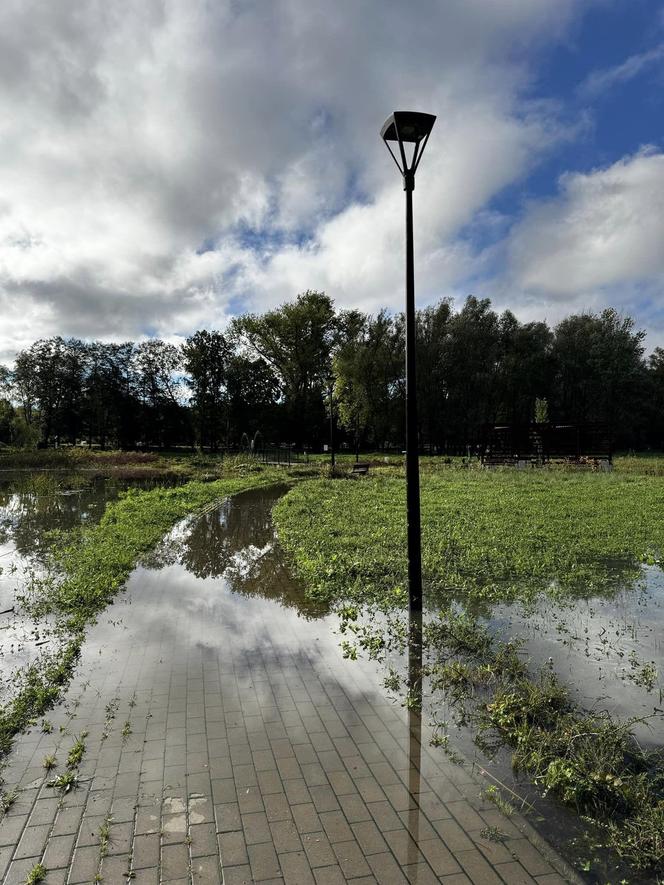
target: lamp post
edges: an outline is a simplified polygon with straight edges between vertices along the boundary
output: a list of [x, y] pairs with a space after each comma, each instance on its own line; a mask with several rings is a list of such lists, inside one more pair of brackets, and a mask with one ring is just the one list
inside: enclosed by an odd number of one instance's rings
[[329, 426], [330, 438], [331, 466], [331, 471], [335, 470], [334, 432], [333, 409], [333, 400], [334, 376], [330, 375], [328, 378], [329, 402], [330, 416]]
[[[427, 113], [398, 111], [389, 116], [381, 130], [381, 135], [403, 177], [403, 186], [406, 193], [406, 438], [407, 529], [409, 610], [411, 644], [418, 645], [421, 663], [422, 596], [420, 508], [416, 372], [413, 237], [413, 214], [412, 195], [415, 184], [415, 174], [436, 118]], [[411, 689], [416, 688], [419, 681], [421, 694], [421, 677], [411, 668]], [[390, 142], [398, 146], [397, 154], [393, 151]]]

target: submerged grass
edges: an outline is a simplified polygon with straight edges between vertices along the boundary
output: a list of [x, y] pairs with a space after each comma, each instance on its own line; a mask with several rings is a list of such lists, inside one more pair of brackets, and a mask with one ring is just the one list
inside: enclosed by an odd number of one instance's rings
[[76, 536], [76, 540], [56, 553], [59, 570], [58, 580], [43, 582], [48, 598], [41, 601], [41, 612], [49, 610], [57, 616], [60, 647], [56, 652], [45, 655], [18, 675], [14, 697], [0, 708], [0, 756], [9, 752], [14, 736], [51, 707], [72, 675], [84, 637], [85, 628], [122, 587], [139, 559], [156, 544], [182, 518], [218, 500], [245, 490], [284, 481], [285, 474], [277, 470], [244, 469], [212, 482], [192, 482], [173, 488], [157, 488], [145, 491], [131, 490], [109, 505], [99, 523], [85, 528]]
[[498, 641], [466, 615], [447, 612], [427, 627], [427, 641], [436, 661], [428, 668], [434, 690], [442, 690], [458, 704], [479, 733], [478, 743], [488, 752], [504, 744], [511, 748], [513, 769], [528, 773], [545, 795], [552, 794], [592, 821], [604, 835], [604, 842], [635, 870], [664, 871], [664, 756], [661, 751], [644, 751], [629, 733], [636, 720], [619, 722], [606, 713], [585, 714], [575, 708], [569, 694], [547, 667], [532, 675], [519, 656], [517, 644]]

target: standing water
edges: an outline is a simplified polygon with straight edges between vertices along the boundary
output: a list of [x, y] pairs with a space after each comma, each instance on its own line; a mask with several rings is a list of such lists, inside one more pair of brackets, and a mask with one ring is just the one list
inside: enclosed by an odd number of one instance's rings
[[[480, 798], [481, 784], [469, 766], [459, 766], [429, 746], [431, 732], [416, 711], [394, 703], [384, 694], [379, 666], [342, 658], [335, 616], [309, 603], [286, 567], [271, 521], [271, 507], [284, 489], [274, 488], [243, 493], [200, 516], [183, 520], [131, 574], [126, 588], [90, 628], [65, 702], [50, 713], [52, 735], [28, 734], [25, 752], [14, 755], [7, 769], [7, 783], [29, 784], [37, 799], [51, 795], [40, 761], [46, 751], [62, 757], [72, 739], [58, 735], [86, 732], [86, 749], [71, 802], [84, 806], [84, 818], [110, 814], [109, 844], [127, 844], [126, 858], [115, 852], [100, 858], [98, 874], [113, 882], [113, 870], [129, 868], [149, 838], [155, 841], [154, 878], [180, 868], [192, 871], [184, 881], [249, 882], [267, 878], [297, 882], [366, 880], [425, 884], [453, 876], [515, 876], [527, 881], [527, 868], [547, 876], [565, 867], [529, 831], [518, 814], [504, 821], [494, 805]], [[509, 845], [491, 839], [498, 826]], [[76, 847], [70, 867], [78, 873]], [[127, 818], [127, 808], [137, 810], [135, 819]], [[122, 832], [114, 843], [115, 821]]]

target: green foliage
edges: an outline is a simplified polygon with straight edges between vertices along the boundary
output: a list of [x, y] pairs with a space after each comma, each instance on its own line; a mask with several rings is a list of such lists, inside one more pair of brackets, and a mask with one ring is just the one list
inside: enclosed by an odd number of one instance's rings
[[18, 798], [19, 792], [17, 788], [15, 788], [10, 791], [3, 791], [0, 795], [0, 808], [4, 814], [12, 807]]
[[35, 885], [45, 880], [47, 869], [40, 863], [36, 863], [31, 869], [25, 881], [25, 885]]
[[63, 794], [71, 791], [77, 786], [78, 780], [78, 774], [76, 770], [72, 769], [69, 769], [48, 783], [48, 786], [60, 790]]
[[385, 311], [381, 311], [376, 317], [366, 317], [354, 334], [340, 345], [334, 359], [335, 385], [335, 398], [338, 407], [340, 424], [351, 433], [356, 447], [360, 445], [362, 439], [370, 438], [378, 445], [385, 445], [392, 438], [400, 438], [401, 430], [395, 430], [395, 421], [401, 413], [403, 386], [404, 346], [403, 331], [396, 320]]
[[664, 759], [660, 753], [645, 753], [630, 736], [632, 722], [618, 723], [607, 714], [585, 715], [573, 710], [568, 693], [546, 670], [537, 681], [526, 678], [504, 684], [480, 710], [478, 720], [481, 728], [494, 730], [513, 750], [513, 767], [527, 772], [546, 793], [551, 793], [584, 814], [605, 830], [607, 844], [638, 869], [653, 868], [664, 872], [664, 802], [661, 797], [664, 786]]
[[535, 402], [534, 419], [535, 423], [545, 423], [549, 421], [548, 406], [548, 402], [546, 398], [536, 398]]
[[64, 643], [59, 652], [44, 656], [39, 663], [32, 664], [20, 674], [15, 697], [0, 709], [0, 757], [9, 752], [14, 735], [23, 729], [33, 720], [50, 708], [59, 695], [62, 687], [70, 678], [79, 653], [81, 638], [80, 636]]
[[76, 768], [80, 763], [84, 754], [86, 745], [85, 744], [85, 738], [88, 732], [84, 732], [76, 739], [68, 754], [67, 762], [68, 768]]

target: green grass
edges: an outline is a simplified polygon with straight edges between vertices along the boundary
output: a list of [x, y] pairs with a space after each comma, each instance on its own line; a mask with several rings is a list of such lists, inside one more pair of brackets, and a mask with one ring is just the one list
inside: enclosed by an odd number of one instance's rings
[[[664, 548], [664, 477], [576, 472], [453, 471], [422, 475], [422, 534], [424, 579], [430, 590], [453, 595], [470, 604], [518, 598], [531, 599], [545, 591], [551, 595], [590, 595], [638, 576], [640, 562], [657, 562]], [[360, 602], [403, 603], [405, 579], [405, 486], [399, 477], [381, 476], [355, 481], [312, 481], [299, 484], [274, 508], [280, 539], [293, 556], [312, 593], [325, 601], [343, 598]]]
[[71, 677], [84, 637], [86, 627], [123, 586], [139, 559], [157, 544], [176, 523], [190, 513], [200, 511], [216, 501], [248, 489], [286, 481], [288, 477], [284, 471], [254, 469], [236, 470], [230, 475], [212, 482], [197, 481], [171, 488], [157, 488], [145, 491], [131, 490], [109, 505], [99, 523], [84, 529], [69, 546], [65, 546], [58, 554], [60, 573], [58, 580], [44, 583], [50, 594], [41, 609], [53, 611], [58, 618], [59, 650], [42, 658], [19, 674], [15, 697], [0, 709], [0, 756], [10, 751], [13, 737], [52, 706]]

